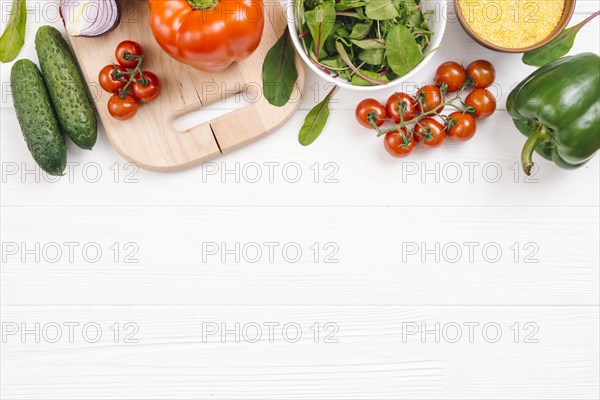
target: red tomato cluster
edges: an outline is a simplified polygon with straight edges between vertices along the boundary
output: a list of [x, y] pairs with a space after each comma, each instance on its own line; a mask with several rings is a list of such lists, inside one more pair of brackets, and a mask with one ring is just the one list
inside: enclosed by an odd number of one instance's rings
[[[493, 114], [496, 108], [496, 101], [492, 93], [486, 89], [495, 81], [495, 70], [492, 64], [485, 60], [477, 60], [468, 65], [466, 69], [456, 62], [445, 62], [438, 67], [434, 77], [435, 85], [426, 85], [420, 88], [414, 97], [402, 92], [392, 94], [388, 99], [385, 106], [373, 99], [365, 99], [358, 104], [355, 113], [357, 121], [365, 127], [376, 130], [379, 135], [385, 135], [384, 146], [393, 157], [404, 157], [413, 151], [416, 145], [431, 148], [439, 147], [447, 137], [460, 141], [466, 141], [473, 137], [477, 128], [476, 118], [481, 119], [486, 118]], [[448, 106], [456, 110], [448, 115], [441, 115], [442, 110]], [[388, 129], [380, 129], [387, 120], [396, 125]], [[473, 88], [463, 101], [460, 97], [464, 91]], [[446, 94], [458, 92], [453, 98], [448, 99]]]
[[138, 102], [147, 103], [153, 101], [159, 96], [161, 89], [159, 78], [153, 73], [149, 71], [142, 71], [144, 56], [143, 49], [138, 43], [128, 40], [120, 43], [116, 49], [115, 56], [118, 64], [106, 65], [99, 73], [99, 82], [102, 88], [108, 92], [113, 94], [109, 100], [108, 105], [109, 112], [115, 119], [126, 120], [134, 117], [137, 113], [139, 107]]

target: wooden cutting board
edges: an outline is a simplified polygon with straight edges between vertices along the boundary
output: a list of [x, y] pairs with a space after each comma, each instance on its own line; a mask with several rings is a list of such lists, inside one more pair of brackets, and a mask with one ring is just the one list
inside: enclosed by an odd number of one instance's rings
[[[95, 102], [100, 119], [113, 146], [123, 157], [143, 168], [156, 171], [172, 171], [188, 168], [237, 149], [259, 139], [280, 126], [290, 118], [300, 104], [305, 81], [305, 74], [301, 59], [296, 58], [299, 77], [291, 100], [285, 107], [276, 107], [269, 104], [262, 94], [262, 66], [265, 55], [284, 31], [287, 24], [285, 14], [278, 0], [265, 0], [265, 26], [261, 44], [252, 56], [220, 73], [214, 74], [203, 73], [176, 61], [163, 52], [153, 37], [149, 25], [149, 12], [146, 0], [121, 0], [122, 16], [120, 25], [108, 35], [98, 38], [69, 38]], [[103, 91], [98, 84], [98, 74], [102, 67], [114, 62], [114, 52], [117, 45], [127, 39], [141, 43], [146, 55], [143, 69], [153, 71], [161, 79], [162, 91], [158, 99], [151, 103], [140, 105], [138, 113], [133, 119], [126, 121], [117, 121], [108, 114], [107, 105], [110, 94]], [[175, 130], [173, 126], [175, 118], [210, 104], [224, 101], [228, 97], [245, 91], [244, 98], [251, 103], [242, 108], [182, 132]]]

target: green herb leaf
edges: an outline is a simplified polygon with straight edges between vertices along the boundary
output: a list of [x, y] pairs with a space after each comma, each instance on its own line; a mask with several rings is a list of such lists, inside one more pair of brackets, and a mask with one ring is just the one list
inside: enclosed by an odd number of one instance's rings
[[348, 37], [350, 39], [362, 39], [368, 35], [372, 28], [372, 21], [367, 21], [369, 22], [363, 22], [355, 24], [351, 32]]
[[330, 69], [336, 71], [336, 70], [349, 69], [339, 55], [338, 57], [325, 59], [320, 61], [320, 64]]
[[[427, 56], [423, 54], [426, 50], [430, 52], [435, 50], [428, 49], [431, 35], [428, 17], [433, 11], [421, 11], [420, 0], [294, 0], [297, 8], [296, 20], [303, 49], [313, 62], [343, 79], [358, 85], [384, 85], [411, 70]], [[325, 23], [323, 8], [330, 8], [333, 1], [335, 20]]]
[[24, 44], [26, 24], [27, 17], [26, 2], [25, 0], [13, 0], [13, 5], [11, 14], [5, 29], [0, 39], [0, 61], [4, 63], [14, 60], [18, 55]]
[[386, 40], [387, 57], [389, 65], [393, 72], [399, 76], [403, 76], [416, 67], [424, 58], [421, 48], [416, 41], [409, 29], [403, 25], [395, 25], [389, 30]]
[[[376, 80], [384, 84], [389, 82], [389, 79], [385, 75], [380, 77], [380, 74], [376, 72], [363, 70], [359, 70], [362, 75], [367, 77], [373, 80]], [[351, 80], [352, 85], [359, 86], [376, 86], [379, 84], [375, 84], [366, 80], [362, 77], [354, 73]]]
[[344, 0], [342, 0], [337, 3], [336, 4], [336, 10], [339, 11], [344, 11], [361, 7], [365, 6], [368, 2], [366, 1]]
[[376, 66], [383, 64], [385, 56], [385, 49], [377, 48], [379, 49], [370, 49], [364, 50], [360, 52], [358, 58], [362, 61], [368, 64]]
[[573, 47], [575, 38], [579, 30], [593, 18], [600, 14], [600, 10], [578, 24], [564, 30], [554, 39], [545, 45], [539, 48], [523, 54], [522, 60], [525, 64], [533, 66], [541, 66], [558, 59], [567, 54], [571, 49]]
[[299, 133], [299, 141], [301, 145], [306, 146], [311, 144], [319, 137], [323, 130], [330, 114], [329, 105], [331, 99], [337, 89], [336, 85], [328, 94], [323, 101], [318, 104], [309, 112]]
[[305, 18], [315, 45], [315, 54], [319, 59], [320, 53], [326, 40], [332, 32], [334, 28], [336, 16], [335, 13], [335, 4], [334, 0], [328, 0], [316, 6], [313, 10], [305, 11]]
[[372, 84], [377, 85], [382, 85], [388, 83], [379, 79], [375, 79], [363, 74], [353, 63], [349, 55], [345, 49], [341, 39], [336, 42], [336, 49], [339, 55], [345, 64], [356, 74], [366, 81]]
[[386, 47], [385, 40], [383, 39], [367, 39], [363, 40], [352, 40], [352, 43], [362, 49], [380, 49], [378, 48], [385, 49]]
[[371, 0], [366, 4], [365, 9], [366, 15], [370, 18], [374, 20], [386, 20], [395, 18], [399, 16], [398, 12], [392, 1], [393, 0]]
[[263, 82], [263, 94], [270, 104], [281, 107], [285, 105], [289, 100], [293, 91], [298, 76], [298, 72], [296, 68], [295, 54], [287, 27], [285, 32], [267, 54], [264, 61], [262, 74]]

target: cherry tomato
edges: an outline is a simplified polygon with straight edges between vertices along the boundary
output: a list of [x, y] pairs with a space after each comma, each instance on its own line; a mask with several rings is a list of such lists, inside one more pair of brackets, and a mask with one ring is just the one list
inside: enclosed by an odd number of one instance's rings
[[476, 132], [477, 127], [475, 118], [469, 113], [457, 111], [450, 114], [449, 117], [455, 121], [451, 128], [447, 130], [447, 136], [452, 138], [458, 141], [466, 141], [473, 137]]
[[106, 65], [100, 72], [98, 77], [100, 86], [106, 91], [112, 93], [116, 93], [125, 86], [127, 82], [128, 76], [121, 77], [124, 80], [120, 80], [115, 77], [115, 72], [122, 73], [126, 72], [125, 68], [119, 65]]
[[414, 128], [414, 140], [427, 148], [435, 148], [441, 145], [445, 138], [446, 134], [445, 127], [438, 121], [432, 118], [424, 118], [417, 123]]
[[138, 102], [131, 94], [127, 94], [125, 98], [122, 100], [118, 94], [113, 94], [109, 100], [108, 104], [108, 108], [109, 112], [115, 119], [120, 120], [126, 120], [134, 117], [138, 110]]
[[[132, 84], [132, 92], [136, 99], [144, 103], [150, 102], [157, 98], [161, 91], [161, 87], [160, 82], [158, 78], [154, 73], [147, 71], [143, 71], [144, 80], [139, 74], [135, 77], [137, 81]], [[148, 83], [144, 86], [143, 83]]]
[[399, 107], [399, 104], [404, 103], [404, 110], [402, 113], [402, 117], [403, 121], [408, 121], [413, 119], [418, 111], [416, 102], [411, 96], [406, 93], [398, 92], [391, 95], [388, 99], [386, 105], [387, 116], [397, 124], [401, 122]]
[[387, 117], [386, 110], [384, 106], [374, 99], [369, 98], [361, 101], [357, 106], [355, 112], [355, 116], [358, 122], [365, 127], [373, 129], [373, 127], [370, 121], [373, 121], [378, 127], [382, 125], [385, 121]]
[[467, 78], [466, 72], [463, 67], [459, 64], [453, 61], [449, 61], [444, 63], [439, 66], [435, 74], [434, 81], [439, 87], [442, 83], [446, 83], [448, 88], [446, 92], [450, 93], [458, 91], [462, 85], [466, 82]]
[[404, 127], [400, 131], [396, 130], [386, 133], [384, 140], [384, 146], [388, 153], [394, 157], [400, 158], [405, 157], [412, 152], [415, 146], [415, 142], [413, 139], [412, 135], [410, 135]]
[[464, 103], [474, 108], [474, 113], [475, 117], [483, 119], [488, 117], [493, 114], [496, 109], [496, 101], [494, 97], [491, 92], [486, 89], [475, 89], [467, 96]]
[[142, 48], [139, 44], [133, 41], [127, 40], [122, 42], [117, 46], [115, 54], [116, 59], [118, 63], [122, 66], [126, 68], [134, 68], [138, 65], [139, 57], [144, 55]]
[[[438, 86], [434, 85], [424, 85], [417, 93], [417, 103], [423, 105], [423, 107], [419, 106], [421, 112], [425, 112], [429, 111], [434, 110], [442, 103], [443, 99]], [[444, 107], [441, 107], [435, 111], [440, 114]]]
[[473, 88], [486, 88], [492, 85], [495, 80], [495, 69], [493, 65], [488, 61], [484, 60], [476, 60], [469, 64], [466, 70], [467, 74], [473, 82]]

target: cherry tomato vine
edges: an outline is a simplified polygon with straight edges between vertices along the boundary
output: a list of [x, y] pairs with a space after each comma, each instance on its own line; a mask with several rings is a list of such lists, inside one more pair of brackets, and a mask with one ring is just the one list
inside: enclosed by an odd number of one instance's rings
[[[429, 148], [439, 147], [447, 137], [460, 141], [466, 141], [473, 137], [477, 128], [476, 118], [483, 119], [492, 115], [496, 108], [496, 101], [492, 93], [487, 88], [495, 81], [495, 70], [492, 64], [485, 60], [478, 60], [469, 64], [466, 69], [456, 62], [445, 62], [438, 67], [434, 77], [435, 85], [423, 85], [414, 96], [401, 92], [394, 93], [388, 99], [385, 106], [374, 99], [365, 99], [358, 104], [355, 113], [357, 121], [365, 127], [376, 130], [377, 136], [385, 136], [384, 147], [393, 157], [406, 157], [417, 145]], [[442, 115], [443, 109], [452, 109], [451, 115]], [[382, 127], [387, 120], [393, 125], [388, 128]], [[463, 95], [466, 91], [470, 91], [463, 101]], [[452, 96], [447, 98], [448, 93], [456, 93]]]
[[115, 55], [118, 64], [107, 65], [99, 72], [99, 82], [102, 88], [109, 93], [113, 93], [108, 103], [108, 111], [115, 119], [126, 120], [134, 117], [137, 113], [139, 106], [139, 102], [146, 103], [153, 101], [158, 97], [161, 91], [160, 79], [153, 73], [142, 69], [145, 56], [142, 47], [136, 42], [127, 40], [120, 43], [116, 48]]

